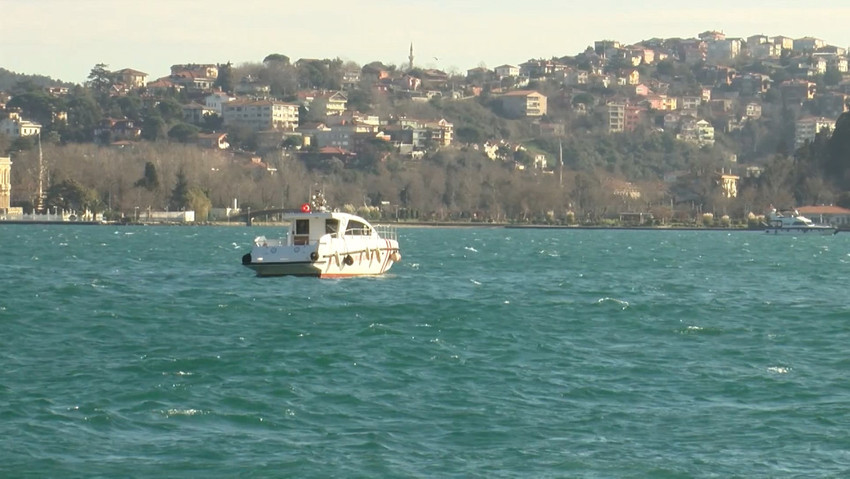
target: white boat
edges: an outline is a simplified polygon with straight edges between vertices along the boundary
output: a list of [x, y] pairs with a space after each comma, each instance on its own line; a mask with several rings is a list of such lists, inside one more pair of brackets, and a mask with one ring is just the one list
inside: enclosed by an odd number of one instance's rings
[[380, 275], [389, 270], [401, 257], [395, 229], [387, 226], [373, 226], [361, 217], [343, 212], [327, 211], [320, 196], [316, 196], [312, 205], [304, 203], [300, 211], [285, 213], [282, 219], [290, 224], [285, 237], [279, 238], [256, 237], [251, 252], [242, 256], [242, 264], [256, 272], [258, 276], [311, 276], [323, 278]]
[[810, 219], [800, 214], [796, 210], [789, 212], [779, 212], [773, 207], [767, 216], [768, 223], [765, 232], [768, 234], [804, 234], [827, 235], [832, 235], [838, 232], [837, 228], [831, 225], [817, 224]]

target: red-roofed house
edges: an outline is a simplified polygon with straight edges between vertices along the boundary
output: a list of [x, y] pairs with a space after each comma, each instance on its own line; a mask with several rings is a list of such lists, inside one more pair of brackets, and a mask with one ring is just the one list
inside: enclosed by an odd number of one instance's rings
[[830, 206], [801, 206], [797, 208], [799, 213], [811, 219], [816, 223], [827, 223], [834, 226], [845, 226], [850, 225], [850, 210], [842, 207], [828, 205]]

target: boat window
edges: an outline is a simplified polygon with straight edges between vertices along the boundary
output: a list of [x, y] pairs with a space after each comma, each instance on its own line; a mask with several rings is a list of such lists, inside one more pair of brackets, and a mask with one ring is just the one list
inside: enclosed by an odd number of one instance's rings
[[293, 237], [293, 245], [305, 245], [309, 244], [309, 220], [305, 219], [299, 219], [295, 221], [295, 229]]
[[338, 232], [339, 228], [339, 220], [335, 219], [326, 219], [325, 226], [326, 234], [330, 234], [334, 235]]
[[305, 219], [298, 219], [295, 223], [295, 234], [300, 235], [309, 235], [309, 220]]
[[346, 232], [346, 234], [351, 235], [368, 235], [368, 226], [361, 222], [354, 220], [349, 220]]

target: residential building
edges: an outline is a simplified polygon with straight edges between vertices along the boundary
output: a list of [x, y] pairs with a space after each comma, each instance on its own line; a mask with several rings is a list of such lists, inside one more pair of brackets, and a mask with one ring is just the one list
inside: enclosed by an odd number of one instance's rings
[[565, 75], [564, 84], [568, 86], [584, 85], [588, 83], [588, 72], [583, 70], [571, 70]]
[[780, 47], [781, 50], [794, 50], [794, 39], [790, 37], [781, 36], [770, 37], [770, 41], [774, 44]]
[[746, 44], [748, 48], [752, 48], [753, 46], [758, 45], [770, 43], [770, 39], [767, 35], [760, 34], [749, 36], [746, 40]]
[[238, 95], [247, 95], [257, 97], [269, 97], [271, 88], [269, 84], [262, 81], [250, 75], [248, 75], [240, 79], [240, 80], [234, 87], [234, 92]]
[[608, 129], [609, 133], [627, 132], [634, 130], [640, 122], [641, 114], [645, 110], [639, 106], [631, 105], [625, 102], [612, 102], [607, 105], [608, 121]]
[[709, 146], [714, 144], [715, 139], [714, 135], [715, 131], [714, 127], [708, 121], [704, 120], [700, 120], [696, 123], [697, 133], [697, 141], [700, 146]]
[[607, 52], [620, 49], [621, 45], [619, 41], [609, 40], [594, 41], [594, 49], [595, 53], [601, 57], [605, 58]]
[[698, 34], [698, 38], [703, 41], [708, 42], [714, 42], [721, 41], [726, 39], [726, 35], [722, 32], [716, 31], [706, 31]]
[[453, 124], [444, 119], [438, 119], [440, 120], [425, 122], [424, 126], [431, 132], [431, 138], [437, 145], [444, 146], [450, 145], [453, 140]]
[[19, 111], [12, 109], [5, 112], [0, 112], [0, 115], [6, 115], [0, 121], [0, 134], [4, 134], [12, 138], [39, 135], [41, 131], [42, 125], [22, 118]]
[[135, 124], [133, 120], [126, 118], [104, 118], [94, 130], [94, 135], [96, 140], [101, 143], [112, 143], [118, 140], [138, 140], [141, 136], [141, 127]]
[[316, 132], [313, 136], [315, 140], [315, 144], [318, 148], [333, 147], [337, 147], [346, 150], [351, 150], [353, 147], [353, 138], [355, 134], [355, 129], [351, 126], [337, 126], [326, 130]]
[[209, 78], [214, 80], [218, 78], [219, 69], [217, 65], [213, 64], [177, 64], [171, 66], [170, 70], [172, 75], [178, 75], [182, 73], [188, 73], [196, 77]]
[[515, 66], [506, 64], [499, 66], [494, 69], [496, 77], [500, 79], [508, 77], [514, 77], [519, 76], [520, 68]]
[[291, 131], [298, 127], [299, 111], [298, 105], [272, 100], [238, 100], [223, 104], [223, 119], [225, 125], [242, 125], [257, 131], [272, 129]]
[[132, 88], [140, 88], [145, 86], [146, 81], [148, 74], [146, 73], [128, 68], [112, 72], [117, 81]]
[[814, 99], [817, 89], [816, 83], [800, 79], [794, 79], [792, 80], [787, 80], [780, 85], [780, 89], [785, 100], [802, 102], [802, 101]]
[[440, 70], [434, 69], [426, 69], [421, 71], [422, 88], [427, 89], [439, 89], [441, 90], [446, 88], [448, 84], [448, 74]]
[[536, 91], [526, 90], [517, 90], [505, 94], [501, 96], [501, 103], [503, 111], [507, 114], [514, 117], [537, 117], [547, 115], [547, 97]]
[[762, 113], [762, 104], [755, 102], [749, 102], [745, 107], [745, 116], [748, 118], [757, 119], [761, 117]]
[[226, 93], [219, 91], [206, 96], [205, 101], [205, 106], [210, 109], [218, 115], [222, 117], [223, 109], [223, 104], [230, 102], [235, 101], [237, 98]]
[[182, 106], [183, 120], [188, 123], [196, 125], [201, 125], [206, 117], [217, 113], [215, 110], [199, 103], [193, 102]]
[[794, 140], [795, 150], [801, 147], [807, 142], [813, 141], [818, 133], [824, 130], [831, 131], [835, 129], [835, 121], [822, 117], [806, 117], [799, 120], [795, 123], [795, 136]]
[[804, 38], [794, 39], [793, 42], [793, 50], [800, 52], [813, 52], [827, 45], [825, 41], [817, 38], [811, 37], [802, 37]]
[[345, 90], [356, 88], [359, 84], [361, 80], [361, 74], [360, 70], [354, 69], [350, 70], [344, 70], [342, 78], [342, 86]]
[[618, 78], [624, 79], [623, 85], [638, 85], [640, 82], [640, 72], [636, 69], [630, 69], [626, 70], [621, 70], [618, 74]]
[[748, 44], [748, 50], [751, 57], [758, 60], [773, 59], [781, 57], [782, 48], [779, 44], [769, 43], [762, 43], [751, 45]]
[[681, 42], [679, 48], [679, 56], [682, 61], [689, 65], [695, 65], [706, 61], [707, 51], [707, 45], [705, 41], [697, 40], [687, 40]]
[[650, 95], [651, 91], [647, 85], [642, 84], [638, 84], [634, 86], [633, 94], [636, 96], [645, 96]]
[[727, 63], [737, 58], [741, 50], [741, 43], [740, 39], [723, 39], [721, 40], [712, 41], [707, 43], [706, 56], [706, 61], [717, 64]]
[[697, 110], [702, 103], [702, 99], [698, 96], [684, 96], [679, 99], [678, 105], [679, 109], [686, 110]]

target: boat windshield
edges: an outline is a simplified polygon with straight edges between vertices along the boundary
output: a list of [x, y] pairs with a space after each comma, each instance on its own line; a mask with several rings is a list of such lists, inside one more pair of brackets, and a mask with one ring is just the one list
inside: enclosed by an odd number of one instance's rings
[[369, 226], [359, 221], [355, 220], [349, 220], [345, 234], [348, 235], [360, 235], [367, 236], [371, 235], [371, 230]]
[[339, 220], [330, 218], [331, 219], [326, 219], [325, 224], [325, 233], [335, 236], [339, 230]]

